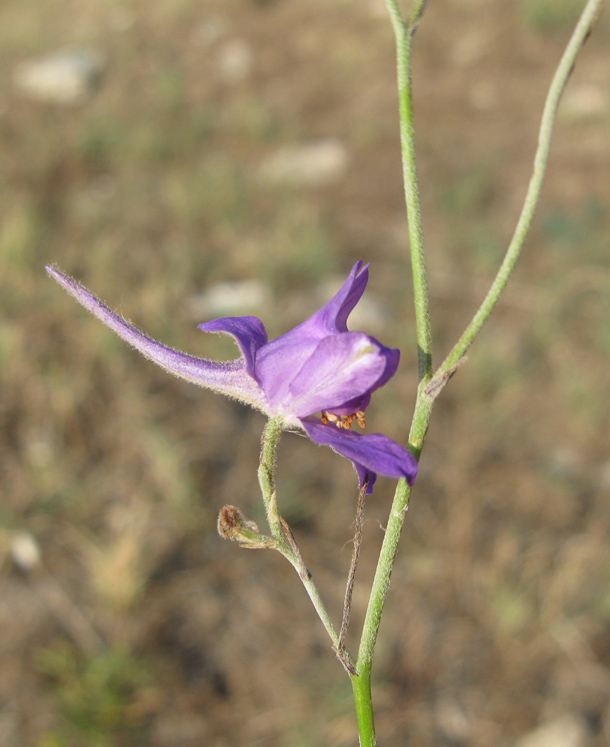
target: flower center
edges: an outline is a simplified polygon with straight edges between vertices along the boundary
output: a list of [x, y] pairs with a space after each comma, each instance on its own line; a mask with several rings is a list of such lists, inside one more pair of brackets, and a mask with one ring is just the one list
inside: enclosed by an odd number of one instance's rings
[[351, 429], [353, 421], [356, 420], [359, 427], [363, 429], [366, 427], [364, 411], [360, 410], [350, 415], [342, 416], [326, 411], [322, 411], [321, 420], [322, 424], [327, 426], [329, 422], [334, 423], [337, 428], [349, 430]]

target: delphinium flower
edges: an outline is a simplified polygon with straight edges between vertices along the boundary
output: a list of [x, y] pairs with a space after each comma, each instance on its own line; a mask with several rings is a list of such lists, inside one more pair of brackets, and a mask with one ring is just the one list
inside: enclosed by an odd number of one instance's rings
[[351, 429], [355, 421], [360, 428], [365, 426], [365, 413], [373, 392], [387, 382], [397, 370], [400, 354], [398, 350], [387, 348], [368, 334], [348, 331], [347, 318], [364, 293], [368, 280], [368, 266], [358, 261], [336, 295], [310, 318], [287, 333], [269, 342], [263, 323], [255, 316], [227, 317], [200, 324], [199, 328], [205, 332], [224, 333], [234, 336], [242, 355], [234, 360], [218, 362], [187, 355], [153, 340], [114, 312], [83, 286], [54, 267], [47, 266], [47, 272], [80, 303], [133, 347], [166, 370], [180, 378], [239, 400], [280, 421], [285, 429], [303, 431], [316, 443], [327, 445], [352, 461], [358, 473], [361, 486], [366, 482], [370, 493], [378, 474], [405, 479], [412, 485], [417, 473], [417, 460], [407, 449], [382, 434], [360, 434]]

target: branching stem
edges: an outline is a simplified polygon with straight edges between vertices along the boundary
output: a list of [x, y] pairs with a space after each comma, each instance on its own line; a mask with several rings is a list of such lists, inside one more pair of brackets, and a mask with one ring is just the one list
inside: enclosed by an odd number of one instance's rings
[[[411, 73], [412, 41], [428, 0], [415, 0], [409, 20], [404, 22], [397, 0], [386, 0], [396, 39], [401, 145], [412, 262], [419, 361], [419, 389], [408, 444], [419, 460], [435, 399], [459, 364], [493, 309], [505, 286], [519, 256], [537, 205], [547, 165], [552, 132], [560, 99], [579, 51], [591, 30], [604, 0], [588, 0], [559, 64], [550, 87], [543, 113], [533, 172], [519, 219], [504, 260], [484, 301], [458, 342], [432, 379], [431, 336], [428, 308], [428, 296], [414, 149]], [[371, 668], [382, 612], [411, 491], [405, 480], [398, 483], [386, 528], [364, 622], [356, 666], [359, 677], [352, 677], [361, 747], [376, 747], [376, 742], [370, 683]]]
[[279, 440], [284, 427], [283, 420], [279, 419], [269, 419], [263, 433], [261, 447], [261, 455], [258, 472], [259, 482], [265, 506], [269, 527], [276, 544], [276, 548], [295, 568], [332, 642], [335, 651], [341, 651], [340, 659], [350, 675], [356, 671], [352, 658], [340, 643], [340, 639], [311, 574], [305, 564], [291, 529], [285, 520], [281, 517], [278, 506], [275, 479], [276, 457]]
[[352, 555], [344, 599], [342, 622], [339, 635], [338, 651], [342, 650], [348, 629], [351, 611], [351, 605], [356, 572], [362, 541], [362, 534], [364, 519], [364, 512], [366, 491], [368, 486], [368, 478], [363, 485], [359, 492], [356, 511], [355, 526]]

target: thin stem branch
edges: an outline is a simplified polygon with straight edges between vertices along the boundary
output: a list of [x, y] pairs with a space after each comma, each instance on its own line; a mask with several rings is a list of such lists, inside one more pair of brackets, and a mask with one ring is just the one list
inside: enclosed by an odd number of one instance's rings
[[310, 573], [305, 564], [291, 529], [279, 512], [275, 482], [275, 473], [277, 448], [284, 424], [280, 418], [272, 418], [266, 423], [261, 442], [261, 455], [258, 472], [258, 476], [266, 511], [267, 519], [271, 533], [275, 541], [275, 547], [295, 568], [333, 644], [335, 650], [342, 649], [340, 659], [350, 675], [356, 672], [352, 657], [340, 644], [339, 636]]
[[[412, 42], [428, 0], [415, 0], [409, 21], [404, 20], [397, 0], [385, 0], [395, 35], [396, 45], [400, 137], [405, 200], [407, 212], [413, 281], [418, 360], [419, 385], [417, 402], [428, 402], [430, 398], [424, 392], [433, 374], [431, 347], [432, 343], [427, 276], [425, 260], [420, 200], [415, 151], [415, 138], [413, 117], [412, 68], [411, 62]], [[404, 481], [399, 481], [383, 544], [364, 623], [357, 664], [358, 676], [352, 678], [361, 747], [376, 747], [376, 741], [370, 682], [372, 656], [390, 576], [410, 492]], [[427, 426], [427, 418], [421, 433], [409, 441], [414, 453], [419, 454]], [[423, 420], [417, 417], [417, 403], [414, 423]], [[391, 522], [394, 516], [396, 526]]]
[[512, 238], [501, 266], [483, 302], [463, 334], [441, 366], [438, 372], [448, 370], [462, 358], [478, 334], [490, 315], [505, 287], [519, 257], [538, 202], [547, 166], [552, 134], [558, 108], [563, 91], [574, 66], [578, 52], [586, 40], [601, 8], [603, 0], [588, 0], [556, 70], [548, 92], [542, 116], [532, 174], [522, 209]]
[[416, 31], [418, 26], [424, 13], [429, 0], [417, 0], [413, 5], [409, 18], [408, 25], [412, 36]]
[[307, 569], [291, 529], [284, 519], [280, 517], [285, 540], [279, 543], [277, 548], [295, 568], [315, 609], [333, 644], [333, 648], [346, 671], [350, 675], [356, 675], [356, 668], [353, 659], [345, 647], [331, 619], [310, 571]]
[[364, 519], [364, 512], [366, 491], [368, 486], [368, 478], [363, 485], [359, 492], [356, 511], [355, 526], [352, 555], [344, 599], [342, 622], [339, 635], [338, 650], [342, 650], [347, 633], [350, 618], [352, 598], [356, 572], [362, 541], [362, 534]]
[[[289, 552], [285, 547], [280, 550], [293, 566], [296, 570], [313, 604], [315, 609], [330, 637], [335, 650], [340, 649], [340, 639], [335, 627], [325, 606], [316, 585], [310, 572], [306, 567], [299, 549], [291, 529], [285, 521], [281, 519], [282, 525], [287, 538]], [[352, 665], [348, 671], [351, 675], [355, 669], [352, 659], [346, 651], [342, 649], [343, 653], [342, 662], [347, 669], [346, 662]]]

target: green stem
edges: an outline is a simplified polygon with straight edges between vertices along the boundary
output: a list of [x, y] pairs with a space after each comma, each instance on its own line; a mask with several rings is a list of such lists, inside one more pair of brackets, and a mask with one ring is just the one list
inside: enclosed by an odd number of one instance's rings
[[261, 444], [261, 454], [258, 472], [258, 477], [264, 501], [268, 524], [272, 535], [277, 542], [284, 543], [281, 521], [277, 508], [277, 502], [275, 484], [276, 457], [279, 440], [284, 429], [284, 424], [282, 418], [271, 418], [267, 423], [263, 432]]
[[[271, 418], [267, 423], [263, 432], [261, 444], [261, 455], [258, 472], [259, 482], [264, 501], [268, 524], [276, 544], [276, 548], [293, 566], [297, 572], [335, 648], [339, 647], [339, 635], [324, 604], [317, 587], [305, 565], [288, 526], [284, 524], [278, 509], [276, 492], [275, 477], [277, 447], [285, 425], [281, 418]], [[350, 656], [346, 653], [347, 660], [351, 661]], [[286, 539], [289, 532], [290, 540]]]
[[411, 35], [413, 35], [417, 29], [417, 28], [425, 10], [429, 0], [416, 0], [413, 5], [409, 18], [408, 23], [408, 27], [411, 31]]
[[[403, 172], [409, 225], [414, 279], [420, 382], [408, 443], [410, 449], [419, 460], [435, 399], [439, 391], [425, 391], [431, 379], [430, 331], [426, 279], [414, 150], [410, 60], [412, 39], [428, 0], [416, 0], [408, 24], [404, 22], [396, 0], [386, 0], [396, 36], [397, 46], [401, 141], [403, 160]], [[487, 319], [505, 286], [518, 257], [535, 210], [547, 164], [552, 130], [560, 98], [579, 50], [586, 39], [604, 0], [588, 0], [552, 81], [543, 114], [533, 173], [520, 218], [500, 270], [482, 306], [436, 375], [447, 374], [459, 362]], [[358, 677], [352, 677], [361, 747], [376, 747], [370, 680], [373, 656], [386, 595], [412, 489], [402, 479], [397, 486], [384, 536], [363, 626], [357, 661]]]
[[[333, 623], [321, 597], [318, 589], [310, 574], [303, 577], [300, 572], [299, 575], [314, 607], [336, 650], [339, 645], [339, 635]], [[299, 568], [293, 562], [293, 564], [299, 573]], [[351, 657], [346, 653], [347, 658], [351, 661]]]
[[[419, 455], [427, 427], [432, 401], [427, 414], [417, 414], [426, 410], [421, 404], [430, 400], [425, 394], [425, 388], [433, 374], [431, 349], [432, 345], [427, 277], [415, 150], [415, 139], [413, 115], [411, 51], [414, 34], [423, 14], [428, 0], [415, 0], [408, 23], [403, 18], [397, 0], [386, 0], [396, 40], [398, 98], [403, 179], [408, 222], [413, 281], [418, 360], [419, 388], [413, 424], [419, 423], [419, 428], [410, 439], [410, 446], [415, 454]], [[353, 688], [361, 747], [376, 747], [376, 742], [370, 680], [373, 652], [382, 611], [410, 492], [405, 481], [399, 481], [378, 564], [363, 628], [357, 664], [358, 676], [351, 677]]]
[[465, 331], [440, 368], [438, 372], [448, 370], [462, 358], [478, 334], [490, 315], [507, 283], [520, 254], [537, 206], [547, 166], [553, 128], [561, 96], [573, 68], [577, 54], [586, 40], [604, 0], [588, 0], [557, 68], [548, 92], [542, 116], [533, 170], [524, 202], [514, 233], [501, 266], [483, 302]]
[[[363, 626], [356, 666], [359, 677], [352, 680], [361, 747], [375, 747], [376, 743], [370, 681], [374, 649], [376, 642], [385, 598], [388, 590], [394, 562], [411, 492], [411, 489], [404, 480], [399, 480], [386, 528]], [[409, 446], [413, 453], [419, 458], [431, 414], [434, 399], [422, 392], [418, 398], [409, 440]]]
[[358, 676], [352, 676], [351, 678], [358, 724], [358, 728], [360, 740], [360, 747], [376, 747], [376, 741], [371, 694], [370, 669], [363, 671], [359, 671]]
[[[383, 607], [389, 584], [400, 537], [408, 506], [411, 490], [405, 480], [399, 480], [384, 535], [362, 631], [356, 666], [359, 674], [370, 673]], [[431, 415], [434, 399], [422, 393], [418, 398], [409, 437], [409, 449], [419, 458]]]
[[415, 3], [408, 24], [402, 17], [397, 0], [386, 0], [396, 40], [397, 72], [401, 151], [404, 189], [408, 220], [414, 294], [416, 331], [417, 338], [420, 388], [423, 388], [432, 376], [431, 337], [428, 292], [418, 180], [415, 153], [415, 138], [413, 116], [411, 51], [415, 31], [423, 13], [427, 0], [420, 0]]

